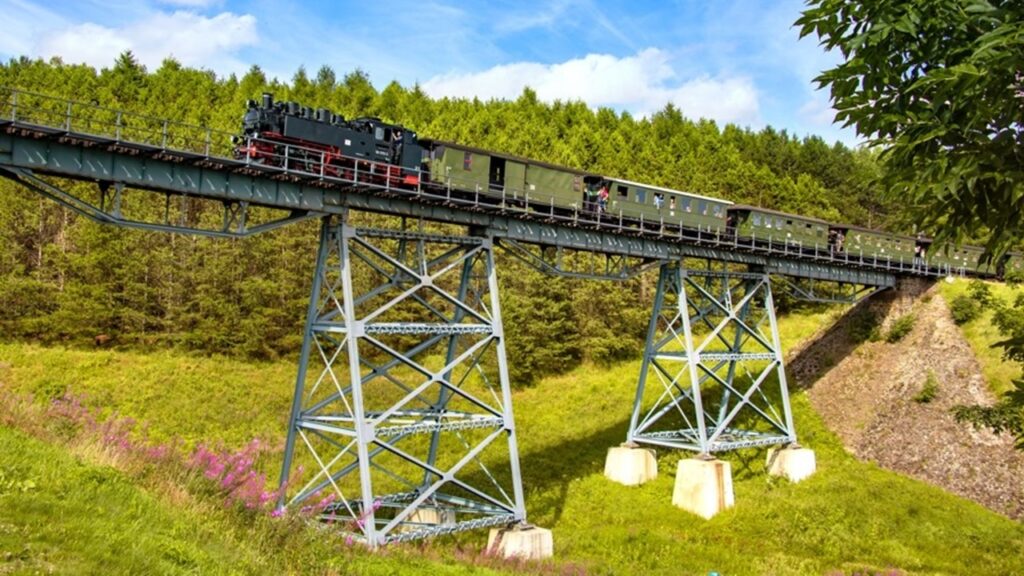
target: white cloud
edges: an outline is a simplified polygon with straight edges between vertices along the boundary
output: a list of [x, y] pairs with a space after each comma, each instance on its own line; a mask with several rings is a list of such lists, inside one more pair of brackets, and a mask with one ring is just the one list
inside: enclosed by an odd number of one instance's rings
[[836, 112], [831, 106], [825, 92], [818, 91], [808, 100], [801, 106], [798, 112], [800, 118], [812, 126], [823, 127], [832, 126]]
[[238, 15], [228, 12], [209, 17], [186, 11], [177, 11], [172, 13], [154, 12], [141, 19], [117, 28], [107, 27], [92, 23], [83, 23], [41, 34], [32, 52], [44, 57], [59, 56], [68, 62], [83, 62], [97, 67], [110, 66], [117, 55], [126, 50], [131, 50], [142, 63], [150, 67], [158, 66], [164, 58], [172, 56], [185, 65], [208, 68], [221, 72], [243, 72], [247, 67], [231, 55], [240, 48], [255, 44], [257, 40], [256, 19], [253, 15]]
[[702, 76], [679, 82], [666, 53], [651, 47], [632, 56], [621, 58], [604, 54], [593, 54], [551, 65], [529, 62], [523, 62], [497, 66], [480, 72], [463, 74], [453, 73], [436, 76], [421, 84], [424, 91], [433, 97], [478, 97], [482, 99], [515, 99], [527, 85], [534, 89], [541, 100], [581, 100], [594, 107], [603, 106], [627, 110], [636, 115], [647, 116], [672, 102], [691, 118], [710, 118], [720, 122], [732, 122], [747, 124], [760, 122], [758, 95], [752, 81], [746, 77], [720, 77]]
[[30, 2], [22, 0], [12, 0], [0, 5], [0, 9], [4, 14], [4, 31], [0, 36], [0, 54], [15, 56], [31, 54], [33, 39], [38, 27], [43, 23], [56, 23], [63, 24], [64, 20], [54, 12]]

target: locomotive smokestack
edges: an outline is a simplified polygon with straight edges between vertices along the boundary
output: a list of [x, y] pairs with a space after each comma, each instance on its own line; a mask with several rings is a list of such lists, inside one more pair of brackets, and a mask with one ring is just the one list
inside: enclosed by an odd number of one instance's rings
[[264, 109], [268, 109], [272, 108], [273, 104], [273, 98], [272, 94], [268, 93], [262, 93], [262, 105]]

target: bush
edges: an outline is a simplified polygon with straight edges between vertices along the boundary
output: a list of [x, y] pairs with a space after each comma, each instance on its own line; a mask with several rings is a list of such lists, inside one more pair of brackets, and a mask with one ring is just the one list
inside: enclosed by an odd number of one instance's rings
[[916, 319], [915, 314], [907, 314], [894, 321], [885, 337], [886, 342], [891, 343], [895, 343], [903, 339], [911, 331], [914, 326]]
[[992, 301], [992, 295], [990, 286], [986, 283], [978, 279], [973, 279], [968, 284], [967, 291], [970, 296], [981, 306], [989, 305]]
[[929, 370], [926, 381], [919, 392], [912, 398], [915, 402], [923, 404], [929, 403], [936, 398], [938, 391], [938, 382], [934, 373], [935, 372]]
[[957, 325], [962, 325], [980, 316], [981, 312], [981, 304], [974, 298], [968, 295], [959, 295], [954, 298], [950, 304], [951, 315], [954, 321]]
[[1005, 273], [1004, 280], [1008, 285], [1016, 287], [1024, 282], [1024, 271], [1018, 270], [1012, 270]]

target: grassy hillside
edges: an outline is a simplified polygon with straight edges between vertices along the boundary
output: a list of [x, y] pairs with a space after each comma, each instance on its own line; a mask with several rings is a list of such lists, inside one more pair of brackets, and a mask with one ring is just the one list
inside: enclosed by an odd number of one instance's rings
[[[638, 365], [634, 362], [607, 367], [586, 366], [516, 393], [515, 404], [529, 519], [554, 531], [557, 562], [586, 566], [588, 573], [638, 574], [812, 574], [894, 570], [926, 574], [1024, 574], [1024, 527], [977, 505], [924, 484], [854, 460], [816, 416], [802, 393], [794, 394], [795, 417], [801, 442], [817, 450], [819, 473], [796, 486], [764, 475], [763, 451], [744, 451], [730, 456], [734, 470], [737, 506], [707, 522], [673, 507], [670, 503], [675, 463], [683, 454], [659, 453], [659, 479], [641, 487], [627, 488], [607, 481], [601, 476], [606, 449], [623, 441]], [[0, 381], [13, 390], [50, 398], [66, 390], [86, 394], [95, 405], [148, 422], [153, 437], [182, 436], [189, 442], [222, 440], [237, 447], [253, 436], [281, 445], [294, 368], [291, 363], [253, 364], [167, 353], [146, 354], [47, 348], [24, 344], [0, 345]], [[280, 572], [286, 567], [314, 573], [335, 571], [365, 573], [371, 565], [382, 573], [424, 572], [481, 570], [470, 565], [392, 563], [392, 555], [411, 560], [420, 546], [395, 547], [384, 557], [351, 552], [339, 543], [310, 537], [277, 554], [261, 531], [273, 530], [273, 520], [251, 521], [222, 512], [206, 515], [189, 509], [172, 513], [167, 497], [159, 493], [134, 496], [146, 505], [129, 506], [127, 513], [144, 512], [147, 531], [192, 551], [211, 569], [198, 571]], [[2, 534], [30, 530], [45, 516], [55, 532], [71, 533], [89, 517], [89, 508], [62, 504], [56, 498], [81, 483], [74, 469], [93, 469], [59, 450], [5, 431], [0, 442], [17, 446], [17, 477], [34, 477], [21, 471], [45, 464], [61, 482], [36, 482], [37, 490], [47, 490], [51, 504], [34, 513], [4, 506]], [[52, 557], [58, 571], [71, 571], [78, 562], [99, 562], [118, 538], [127, 542], [139, 520], [105, 523], [110, 533], [70, 550], [66, 558]], [[487, 535], [475, 531], [425, 546], [430, 558], [468, 557], [459, 549], [480, 550]], [[785, 317], [781, 327], [787, 347], [806, 337], [834, 313]], [[339, 566], [316, 561], [313, 550], [341, 557]], [[121, 560], [126, 570], [150, 572], [150, 564], [135, 564], [129, 555]], [[20, 568], [51, 560], [31, 552]], [[137, 490], [122, 481], [120, 491]]]
[[[1019, 364], [1005, 361], [1002, 356], [1002, 348], [992, 348], [995, 343], [1006, 339], [992, 323], [992, 317], [994, 310], [987, 306], [978, 317], [962, 325], [961, 330], [971, 346], [981, 366], [990, 389], [997, 396], [1013, 388], [1010, 380], [1021, 377], [1021, 369]], [[987, 282], [993, 297], [1011, 305], [1024, 290], [1003, 283]], [[955, 279], [954, 281], [941, 283], [940, 292], [948, 304], [956, 297], [967, 294], [969, 281], [964, 279]]]
[[78, 454], [47, 444], [0, 425], [0, 574], [232, 574], [293, 574], [314, 572], [328, 574], [492, 574], [487, 568], [428, 560], [400, 552], [373, 556], [352, 549], [317, 530], [276, 520], [279, 526], [268, 528], [269, 519], [250, 518], [246, 523], [231, 512], [215, 506], [206, 506], [180, 493], [171, 494], [152, 487], [146, 491], [113, 466], [96, 462], [105, 459], [101, 453]]

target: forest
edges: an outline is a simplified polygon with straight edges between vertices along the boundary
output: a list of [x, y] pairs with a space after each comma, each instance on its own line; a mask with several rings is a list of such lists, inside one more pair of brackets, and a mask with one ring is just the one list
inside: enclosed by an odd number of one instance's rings
[[[910, 230], [898, 207], [883, 199], [878, 182], [880, 166], [872, 151], [828, 143], [816, 136], [799, 137], [767, 126], [759, 130], [694, 118], [670, 104], [647, 119], [605, 108], [592, 109], [582, 102], [542, 102], [528, 87], [514, 102], [430, 98], [418, 86], [404, 87], [394, 82], [379, 90], [360, 69], [339, 77], [325, 65], [312, 77], [301, 67], [288, 82], [269, 77], [256, 66], [239, 78], [186, 67], [169, 58], [157, 70], [147, 70], [128, 52], [104, 69], [24, 58], [0, 64], [0, 85], [227, 131], [237, 131], [246, 101], [266, 92], [313, 107], [325, 107], [349, 117], [374, 116], [415, 129], [420, 136], [456, 142], [685, 191], [836, 221], [906, 232]], [[317, 224], [311, 221], [245, 239], [229, 240], [152, 233], [97, 225], [3, 179], [0, 183], [0, 333], [2, 338], [81, 346], [107, 345], [122, 348], [171, 348], [257, 360], [270, 360], [297, 355], [315, 255]], [[566, 370], [585, 360], [599, 363], [636, 356], [641, 349], [654, 281], [646, 274], [624, 282], [600, 282], [548, 277], [505, 255], [498, 264], [513, 384], [526, 386], [540, 376]]]

